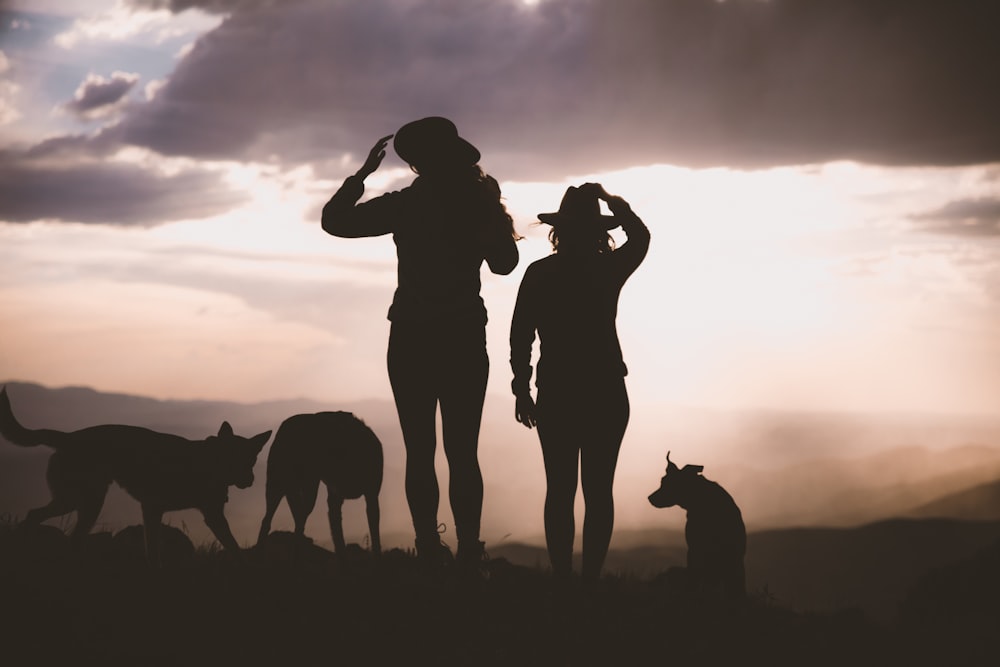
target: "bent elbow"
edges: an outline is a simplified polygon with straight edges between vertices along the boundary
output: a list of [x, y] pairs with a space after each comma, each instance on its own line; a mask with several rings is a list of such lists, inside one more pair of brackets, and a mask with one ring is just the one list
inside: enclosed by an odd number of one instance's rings
[[337, 230], [336, 218], [328, 207], [324, 207], [321, 216], [321, 227], [328, 234], [336, 236], [338, 235]]
[[497, 256], [487, 257], [487, 263], [490, 269], [494, 274], [501, 275], [509, 275], [516, 267], [519, 261], [519, 254], [516, 246], [512, 242], [509, 251]]
[[322, 211], [321, 222], [322, 229], [328, 234], [339, 237], [347, 237], [351, 235], [349, 232], [349, 216], [347, 216], [341, 211], [336, 210], [328, 204]]
[[498, 275], [509, 275], [516, 267], [518, 261], [516, 257], [512, 260], [509, 260], [501, 263], [497, 262], [488, 262], [491, 272]]

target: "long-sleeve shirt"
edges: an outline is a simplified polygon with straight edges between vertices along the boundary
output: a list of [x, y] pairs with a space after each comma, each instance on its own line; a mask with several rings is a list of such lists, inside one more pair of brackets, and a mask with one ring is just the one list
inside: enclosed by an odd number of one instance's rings
[[323, 209], [322, 222], [325, 231], [340, 237], [364, 237], [392, 234], [397, 248], [397, 287], [388, 316], [393, 321], [443, 322], [452, 319], [478, 318], [486, 322], [486, 309], [480, 294], [480, 267], [485, 259], [493, 273], [507, 274], [517, 265], [518, 253], [508, 219], [499, 201], [499, 188], [491, 178], [486, 182], [496, 190], [496, 200], [467, 192], [455, 192], [453, 185], [418, 177], [409, 187], [382, 195], [362, 203], [357, 203], [364, 191], [363, 180], [355, 175], [348, 178]]
[[511, 365], [513, 373], [512, 390], [516, 396], [530, 392], [532, 346], [537, 332], [540, 343], [540, 353], [535, 385], [541, 387], [546, 383], [575, 384], [596, 379], [623, 378], [627, 373], [616, 329], [618, 299], [624, 283], [642, 261], [647, 253], [650, 237], [647, 227], [626, 205], [613, 213], [627, 236], [627, 242], [612, 252], [583, 255], [557, 252], [529, 265], [520, 286], [510, 331]]

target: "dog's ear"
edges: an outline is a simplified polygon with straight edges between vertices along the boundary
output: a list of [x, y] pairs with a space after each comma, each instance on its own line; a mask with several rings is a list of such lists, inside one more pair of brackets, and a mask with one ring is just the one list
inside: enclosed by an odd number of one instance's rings
[[219, 429], [218, 436], [228, 438], [235, 436], [232, 428], [228, 421], [224, 421]]
[[681, 472], [694, 475], [699, 474], [704, 470], [704, 466], [698, 465], [685, 465]]
[[249, 441], [254, 450], [259, 453], [270, 438], [272, 431], [269, 430], [252, 437]]
[[667, 464], [667, 472], [668, 474], [672, 472], [676, 472], [680, 469], [674, 463], [670, 461], [670, 451], [668, 451], [666, 456]]

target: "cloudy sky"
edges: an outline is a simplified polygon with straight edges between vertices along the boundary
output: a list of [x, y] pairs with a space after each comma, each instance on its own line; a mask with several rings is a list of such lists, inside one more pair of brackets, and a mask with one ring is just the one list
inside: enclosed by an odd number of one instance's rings
[[[482, 166], [499, 180], [520, 233], [521, 266], [509, 277], [484, 276], [483, 294], [490, 312], [491, 392], [509, 401], [506, 336], [517, 286], [526, 264], [549, 253], [535, 214], [555, 209], [566, 186], [594, 179], [629, 200], [653, 231], [650, 255], [623, 292], [619, 320], [634, 402], [731, 408], [1000, 413], [1000, 60], [1000, 2], [981, 0], [378, 0], [339, 2], [312, 0], [7, 0], [0, 9], [0, 376], [58, 386], [73, 384], [160, 397], [256, 400], [304, 396], [332, 401], [390, 397], [383, 361], [396, 264], [391, 239], [340, 240], [321, 232], [318, 211], [377, 138], [425, 115], [448, 115], [483, 154]], [[369, 183], [370, 194], [404, 186], [412, 176], [392, 153]]]

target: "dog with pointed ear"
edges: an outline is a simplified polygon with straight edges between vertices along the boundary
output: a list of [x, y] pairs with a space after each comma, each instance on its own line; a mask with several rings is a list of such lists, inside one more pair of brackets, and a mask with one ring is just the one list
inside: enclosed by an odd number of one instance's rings
[[201, 440], [193, 440], [136, 426], [113, 424], [97, 425], [71, 432], [25, 428], [15, 417], [5, 386], [0, 391], [0, 434], [11, 443], [26, 447], [44, 445], [55, 450], [49, 460], [46, 477], [52, 496], [47, 505], [29, 511], [23, 522], [30, 526], [76, 511], [77, 519], [72, 538], [79, 543], [87, 536], [99, 517], [109, 487], [113, 481], [141, 504], [147, 557], [151, 565], [160, 565], [159, 535], [164, 512], [193, 508], [201, 511], [207, 525], [225, 549], [236, 551], [241, 550], [224, 515], [230, 485], [244, 490], [253, 484], [256, 459], [272, 433], [267, 431], [249, 438], [236, 435], [228, 422], [223, 422], [217, 434]]
[[647, 497], [649, 501], [656, 508], [681, 507], [687, 511], [685, 534], [688, 547], [688, 575], [701, 586], [708, 588], [720, 587], [729, 599], [742, 599], [746, 593], [744, 560], [746, 548], [746, 531], [740, 510], [729, 493], [718, 484], [705, 478], [702, 474], [704, 467], [700, 465], [685, 465], [682, 469], [672, 462], [668, 451], [666, 474], [661, 478], [660, 487]]

